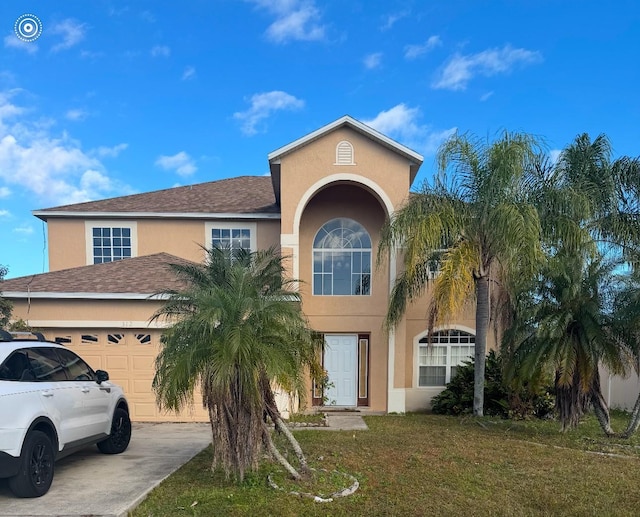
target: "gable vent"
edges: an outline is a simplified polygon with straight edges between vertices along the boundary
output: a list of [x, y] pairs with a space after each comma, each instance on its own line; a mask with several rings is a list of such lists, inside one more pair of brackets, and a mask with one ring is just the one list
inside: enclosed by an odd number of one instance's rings
[[336, 161], [334, 165], [355, 165], [354, 158], [354, 152], [353, 147], [351, 143], [347, 141], [342, 141], [337, 144], [336, 151]]

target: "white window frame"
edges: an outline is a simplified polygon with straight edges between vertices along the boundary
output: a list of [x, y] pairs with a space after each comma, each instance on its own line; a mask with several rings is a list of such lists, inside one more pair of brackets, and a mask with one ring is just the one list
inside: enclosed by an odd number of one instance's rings
[[[126, 228], [130, 230], [131, 246], [131, 258], [138, 257], [138, 247], [137, 222], [128, 220], [89, 220], [85, 222], [86, 265], [94, 265], [93, 244], [93, 228]], [[111, 260], [116, 261], [121, 259]]]
[[[336, 219], [347, 219], [356, 223], [364, 229], [371, 243], [372, 248], [315, 248], [312, 243], [311, 261], [311, 290], [312, 296], [332, 296], [367, 297], [372, 295], [373, 288], [372, 284], [373, 278], [373, 241], [369, 232], [359, 221], [346, 217], [335, 217], [324, 222], [316, 232], [312, 242], [315, 242], [317, 236], [321, 229], [330, 222]], [[314, 268], [316, 252], [327, 252], [350, 253], [353, 261], [353, 252], [362, 252], [369, 252], [369, 291], [365, 294], [315, 294], [316, 272]], [[359, 275], [363, 276], [365, 274], [362, 270]], [[351, 276], [355, 274], [352, 271]], [[331, 274], [333, 278], [333, 270]]]
[[248, 229], [250, 232], [250, 251], [253, 252], [257, 251], [257, 222], [242, 222], [214, 221], [205, 223], [205, 245], [206, 249], [211, 249], [212, 245], [212, 229], [227, 229], [231, 230], [236, 229]]
[[[462, 359], [455, 364], [451, 364], [451, 355], [452, 347], [456, 346], [460, 346], [460, 343], [444, 343], [440, 342], [431, 344], [425, 343], [420, 343], [420, 340], [428, 336], [428, 331], [425, 331], [414, 337], [414, 373], [413, 386], [422, 389], [442, 389], [451, 379], [451, 367], [463, 365], [464, 362], [473, 358], [473, 349], [472, 355]], [[445, 366], [445, 383], [441, 385], [420, 385], [420, 366]], [[424, 348], [433, 348], [440, 347], [446, 348], [446, 362], [442, 365], [435, 365], [421, 364], [421, 356], [420, 351]], [[461, 325], [451, 325], [446, 327], [437, 328], [432, 331], [435, 334], [448, 331], [459, 331], [469, 334], [474, 338], [472, 343], [464, 346], [475, 347], [475, 330]]]

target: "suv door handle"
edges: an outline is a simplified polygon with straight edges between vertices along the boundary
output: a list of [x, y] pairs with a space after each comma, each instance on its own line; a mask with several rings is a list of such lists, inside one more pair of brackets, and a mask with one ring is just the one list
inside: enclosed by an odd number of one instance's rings
[[84, 387], [80, 390], [84, 393], [88, 393], [90, 392], [90, 388], [86, 387]]
[[51, 397], [55, 394], [51, 391], [43, 391], [41, 394], [45, 397]]

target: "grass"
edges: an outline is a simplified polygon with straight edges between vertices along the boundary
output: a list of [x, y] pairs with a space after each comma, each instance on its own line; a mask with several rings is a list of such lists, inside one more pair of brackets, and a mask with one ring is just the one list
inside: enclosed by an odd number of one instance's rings
[[[249, 475], [241, 485], [225, 480], [223, 474], [210, 471], [211, 452], [208, 448], [161, 484], [133, 513], [134, 517], [185, 516], [349, 516], [494, 515], [522, 516], [533, 515], [638, 515], [640, 503], [640, 437], [624, 440], [604, 438], [594, 419], [586, 419], [577, 431], [560, 434], [557, 422], [528, 421], [520, 422], [411, 414], [404, 416], [365, 416], [370, 431], [346, 432], [306, 430], [295, 433], [314, 468], [350, 473], [360, 481], [360, 489], [353, 495], [326, 503], [315, 503], [311, 499], [292, 496], [268, 487], [266, 476], [279, 470], [267, 461], [261, 465], [259, 472]], [[324, 476], [322, 480], [330, 490], [338, 484], [340, 476]], [[623, 428], [623, 414], [613, 417], [614, 428]]]

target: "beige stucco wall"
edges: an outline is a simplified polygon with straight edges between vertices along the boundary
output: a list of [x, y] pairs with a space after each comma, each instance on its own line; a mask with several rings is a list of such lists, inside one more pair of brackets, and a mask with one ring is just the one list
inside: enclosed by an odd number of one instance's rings
[[83, 220], [72, 220], [66, 219], [52, 218], [47, 221], [48, 239], [48, 248], [49, 270], [55, 271], [86, 264], [85, 225]]
[[[383, 147], [349, 128], [339, 128], [281, 158], [281, 209], [282, 233], [295, 233], [294, 217], [300, 201], [314, 184], [325, 181], [327, 177], [340, 174], [357, 175], [378, 185], [395, 207], [407, 197], [409, 190], [410, 174], [408, 161], [397, 154]], [[334, 165], [336, 157], [336, 145], [343, 140], [348, 140], [354, 148], [354, 165]]]
[[[207, 244], [206, 224], [213, 221], [200, 220], [164, 219], [141, 219], [136, 221], [137, 231], [137, 256], [141, 256], [164, 252], [190, 260], [198, 262], [202, 261], [204, 256], [201, 246]], [[49, 242], [49, 270], [53, 271], [87, 265], [87, 250], [85, 221], [52, 218], [48, 220]], [[242, 220], [256, 225], [256, 238], [258, 250], [280, 245], [280, 220], [275, 220]], [[107, 221], [116, 227], [118, 220], [101, 219], [100, 221]], [[228, 221], [220, 220], [221, 225]]]

